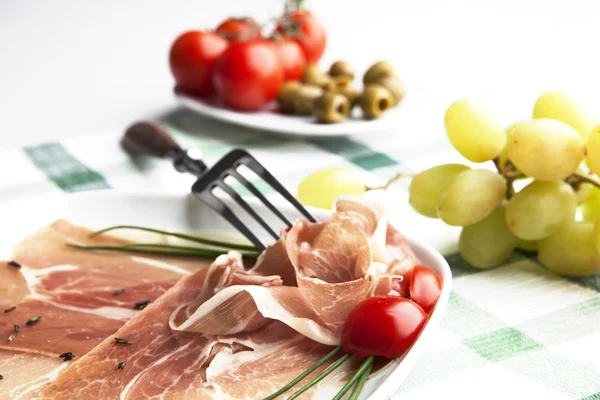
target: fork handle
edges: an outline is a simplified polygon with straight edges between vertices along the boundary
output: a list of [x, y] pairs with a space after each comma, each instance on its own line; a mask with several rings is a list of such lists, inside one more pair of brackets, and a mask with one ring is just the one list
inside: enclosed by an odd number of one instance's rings
[[183, 150], [168, 133], [168, 132], [157, 123], [145, 121], [133, 123], [126, 131], [121, 141], [121, 145], [129, 152], [131, 153], [162, 158], [170, 158], [176, 170], [183, 173], [190, 173], [196, 176], [200, 176], [208, 169], [202, 159], [203, 155], [198, 149], [193, 149]]
[[134, 124], [128, 127], [120, 143], [128, 152], [161, 158], [172, 157], [182, 152], [181, 148], [169, 134], [166, 130], [159, 125], [153, 122], [141, 121]]

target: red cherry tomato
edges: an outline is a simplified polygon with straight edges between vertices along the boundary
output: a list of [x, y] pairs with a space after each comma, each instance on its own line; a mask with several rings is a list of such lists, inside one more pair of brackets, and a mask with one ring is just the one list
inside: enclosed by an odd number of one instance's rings
[[225, 105], [238, 110], [247, 111], [256, 111], [275, 98], [284, 82], [284, 74], [282, 66], [276, 53], [273, 43], [265, 40], [234, 41], [224, 53], [216, 65], [213, 80], [218, 96]]
[[228, 42], [217, 34], [211, 32], [195, 31], [188, 31], [179, 36], [175, 41], [171, 47], [169, 59], [171, 71], [176, 81], [178, 89], [190, 94], [201, 96], [205, 96], [209, 95], [213, 92], [212, 77], [214, 66], [217, 60], [227, 48]]
[[303, 49], [308, 63], [317, 63], [324, 53], [327, 41], [325, 30], [318, 20], [307, 10], [296, 10], [283, 18], [282, 22], [278, 26], [277, 30], [278, 32], [291, 37], [295, 37]]
[[240, 18], [230, 17], [225, 20], [216, 28], [215, 32], [228, 40], [242, 40], [257, 39], [261, 37], [260, 28], [254, 20], [250, 18]]
[[419, 305], [408, 299], [397, 296], [373, 296], [359, 303], [350, 314], [345, 323], [342, 338], [342, 349], [359, 357], [376, 356], [382, 356], [390, 358], [395, 358], [400, 356], [408, 350], [416, 340], [427, 320], [428, 316]]
[[441, 278], [436, 272], [429, 268], [417, 264], [413, 269], [410, 281], [410, 298], [422, 307], [425, 312], [428, 313], [433, 309], [441, 293], [442, 287]]
[[276, 51], [284, 71], [285, 80], [299, 80], [302, 76], [307, 64], [305, 55], [300, 45], [294, 40], [285, 37], [275, 40]]

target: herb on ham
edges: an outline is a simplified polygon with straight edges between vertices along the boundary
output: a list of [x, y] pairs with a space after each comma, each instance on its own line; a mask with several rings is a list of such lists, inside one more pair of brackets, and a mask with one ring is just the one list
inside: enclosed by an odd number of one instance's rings
[[7, 264], [12, 267], [19, 269], [21, 268], [21, 264], [20, 264], [17, 262], [13, 260], [14, 261], [9, 261]]
[[338, 346], [330, 352], [293, 380], [276, 392], [262, 400], [270, 400], [274, 399], [288, 390], [297, 384], [323, 364], [340, 352], [342, 348], [341, 346]]
[[117, 367], [119, 369], [124, 369], [126, 365], [126, 362], [125, 361], [121, 361], [121, 363], [120, 361]]
[[8, 340], [12, 342], [16, 337], [17, 335], [20, 331], [20, 326], [15, 324], [14, 325], [14, 329], [16, 333], [13, 334], [9, 336]]
[[162, 235], [175, 237], [189, 241], [200, 243], [207, 245], [221, 247], [233, 250], [243, 250], [256, 252], [260, 250], [254, 246], [245, 245], [229, 242], [219, 241], [177, 232], [173, 232], [151, 228], [137, 226], [123, 225], [119, 225], [106, 228], [95, 232], [89, 236], [94, 237], [113, 230], [119, 230], [123, 229], [132, 230], [137, 230], [160, 234]]
[[296, 398], [329, 375], [332, 372], [336, 369], [347, 360], [351, 357], [351, 354], [345, 354], [336, 361], [336, 362], [331, 365], [320, 374], [311, 381], [299, 389], [291, 396], [290, 396], [288, 400], [292, 400]]
[[64, 358], [64, 361], [69, 361], [76, 357], [75, 356], [72, 352], [66, 352], [59, 355], [59, 358]]
[[[125, 252], [184, 257], [216, 257], [227, 252], [229, 250], [236, 250], [241, 252], [244, 257], [255, 259], [260, 255], [259, 249], [254, 246], [247, 245], [210, 239], [177, 232], [171, 232], [152, 228], [124, 225], [110, 227], [93, 233], [89, 237], [95, 237], [110, 231], [124, 229], [145, 231], [178, 238], [204, 245], [206, 247], [192, 246], [174, 245], [162, 243], [134, 243], [122, 246], [93, 246], [81, 245], [73, 243], [66, 243], [70, 247], [85, 250], [121, 251]], [[123, 292], [115, 293], [116, 295]]]
[[4, 310], [4, 313], [7, 313], [12, 311], [16, 309], [16, 307], [14, 304], [13, 306], [9, 308]]
[[371, 371], [372, 367], [372, 365], [367, 368], [367, 369], [359, 379], [348, 400], [358, 400], [358, 396], [359, 397]]
[[36, 324], [40, 321], [42, 317], [40, 316], [33, 316], [35, 317], [31, 317], [26, 323], [26, 325], [31, 326]]
[[138, 310], [143, 310], [150, 302], [150, 300], [144, 300], [135, 303], [134, 308]]
[[0, 380], [3, 380], [4, 378], [2, 374], [0, 374]]
[[[217, 257], [228, 252], [224, 249], [205, 248], [201, 247], [172, 245], [156, 243], [138, 243], [122, 246], [89, 246], [70, 243], [65, 243], [69, 247], [84, 250], [94, 250], [113, 251], [148, 254], [168, 256], [181, 257]], [[257, 251], [244, 251], [240, 253], [247, 258], [255, 259], [261, 254]]]
[[[367, 358], [365, 360], [352, 377], [340, 390], [332, 400], [340, 400], [352, 386], [354, 386], [358, 381], [363, 379], [363, 376], [368, 377], [375, 359], [373, 355]], [[356, 396], [353, 392], [352, 397], [357, 398], [362, 390], [362, 388], [357, 386], [355, 389]]]
[[115, 338], [115, 342], [118, 344], [124, 344], [131, 345], [132, 343], [132, 342], [126, 339], [122, 338]]
[[121, 294], [125, 292], [125, 289], [123, 288], [119, 289], [117, 289], [113, 294], [116, 296]]

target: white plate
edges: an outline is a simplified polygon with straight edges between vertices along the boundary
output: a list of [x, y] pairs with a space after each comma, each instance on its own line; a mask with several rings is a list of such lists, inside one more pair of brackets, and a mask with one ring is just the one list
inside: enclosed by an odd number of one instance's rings
[[[5, 229], [0, 230], [1, 255], [8, 260], [10, 256], [10, 248], [25, 236], [59, 218], [63, 218], [75, 223], [94, 229], [120, 224], [142, 225], [159, 228], [186, 231], [216, 231], [222, 234], [230, 235], [234, 233], [228, 223], [199, 201], [189, 195], [160, 193], [156, 192], [127, 192], [107, 190], [65, 195], [54, 195], [23, 200], [5, 204], [0, 211], [0, 220]], [[360, 398], [364, 400], [380, 400], [392, 395], [399, 387], [420, 356], [427, 348], [446, 308], [451, 288], [451, 272], [444, 258], [427, 244], [408, 238], [421, 262], [440, 273], [443, 284], [442, 293], [428, 322], [416, 343], [402, 359], [395, 360], [372, 376], [367, 383]], [[327, 220], [330, 214], [327, 210], [309, 209], [320, 220]], [[293, 208], [286, 204], [276, 206], [290, 218], [294, 218]], [[268, 212], [262, 203], [249, 203], [260, 213], [264, 215]]]
[[211, 100], [204, 100], [184, 95], [176, 91], [175, 94], [181, 104], [187, 108], [203, 116], [239, 126], [286, 135], [315, 136], [319, 137], [328, 136], [342, 136], [386, 131], [399, 128], [403, 118], [410, 110], [410, 103], [414, 101], [415, 93], [409, 93], [405, 99], [397, 106], [386, 112], [381, 118], [373, 120], [365, 120], [360, 117], [360, 111], [355, 109], [352, 118], [337, 124], [322, 124], [316, 123], [314, 117], [309, 117], [285, 115], [278, 113], [276, 104], [271, 104], [262, 111], [254, 112], [240, 112], [229, 109]]

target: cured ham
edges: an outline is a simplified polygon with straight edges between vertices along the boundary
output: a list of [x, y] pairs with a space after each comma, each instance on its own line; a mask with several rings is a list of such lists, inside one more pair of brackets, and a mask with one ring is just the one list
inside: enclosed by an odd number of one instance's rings
[[[8, 304], [18, 307], [2, 319], [0, 330], [9, 334], [14, 321], [24, 322], [43, 308], [42, 321], [23, 329], [12, 343], [0, 345], [0, 366], [12, 384], [0, 386], [0, 396], [48, 399], [256, 399], [268, 396], [305, 370], [339, 344], [343, 325], [350, 311], [362, 300], [374, 294], [400, 294], [407, 288], [403, 280], [418, 261], [405, 238], [388, 223], [382, 210], [361, 198], [339, 198], [330, 221], [315, 224], [301, 218], [261, 255], [252, 269], [246, 270], [239, 253], [233, 251], [219, 257], [206, 268], [206, 263], [166, 258], [129, 257], [122, 254], [91, 253], [63, 247], [65, 241], [89, 244], [88, 232], [61, 221], [24, 242], [16, 249], [15, 258], [23, 265], [19, 271], [7, 266], [2, 274], [9, 278], [0, 284], [0, 294], [7, 294]], [[302, 395], [301, 399], [329, 397], [357, 367], [357, 361], [350, 357], [336, 372]], [[64, 363], [56, 356], [70, 350], [78, 356], [71, 363]], [[328, 366], [329, 361], [303, 380], [291, 393]], [[132, 304], [141, 300], [151, 300], [144, 310], [134, 310]], [[123, 245], [119, 238], [103, 238], [104, 244]], [[22, 369], [28, 363], [40, 366], [35, 373]], [[113, 291], [124, 287], [126, 291], [116, 296]]]
[[29, 353], [4, 350], [0, 350], [0, 370], [5, 378], [0, 383], [0, 399], [15, 400], [37, 399], [39, 391], [58, 376], [60, 372], [64, 371], [69, 364], [61, 359], [53, 357], [47, 357]]
[[[175, 330], [225, 335], [251, 331], [263, 325], [269, 320], [278, 320], [304, 336], [326, 345], [340, 344], [341, 330], [348, 314], [358, 303], [375, 293], [382, 294], [399, 293], [404, 291], [403, 276], [411, 270], [417, 260], [404, 237], [385, 221], [381, 213], [377, 213], [365, 200], [342, 198], [336, 204], [336, 211], [327, 223], [311, 223], [304, 219], [299, 219], [289, 232], [283, 234], [279, 241], [265, 251], [253, 269], [254, 273], [275, 272], [278, 266], [289, 282], [295, 281], [297, 286], [277, 286], [261, 287], [237, 285], [226, 288], [208, 301], [198, 301], [177, 310], [170, 319], [171, 328]], [[231, 318], [230, 314], [243, 315], [245, 319]], [[278, 265], [265, 265], [275, 261]], [[374, 256], [376, 246], [378, 256]], [[185, 308], [185, 316], [180, 313]], [[293, 273], [294, 279], [288, 278]]]
[[[261, 287], [281, 284], [270, 277], [263, 277], [241, 270], [238, 254], [234, 252], [219, 258], [210, 268], [185, 278], [115, 333], [114, 337], [123, 337], [131, 341], [132, 345], [118, 345], [111, 336], [63, 373], [40, 394], [43, 399], [88, 399], [102, 393], [102, 399], [144, 399], [148, 398], [175, 399], [253, 399], [265, 397], [307, 368], [329, 351], [331, 347], [320, 344], [307, 338], [277, 321], [269, 321], [259, 328], [245, 333], [223, 336], [190, 331], [173, 331], [169, 326], [169, 316], [178, 309], [185, 314], [182, 304], [192, 304], [200, 298], [209, 300], [225, 290], [222, 285], [233, 284], [239, 279], [248, 286]], [[347, 374], [352, 364], [348, 365], [337, 374], [339, 379]], [[121, 370], [116, 367], [120, 361], [127, 361], [127, 366]]]
[[[14, 310], [4, 313], [0, 319], [0, 366], [5, 379], [0, 386], [0, 398], [10, 393], [10, 398], [30, 398], [48, 381], [44, 377], [59, 367], [64, 368], [69, 364], [58, 358], [61, 353], [72, 352], [78, 359], [120, 328], [126, 321], [141, 312], [133, 308], [135, 303], [142, 300], [154, 301], [181, 278], [207, 265], [208, 261], [179, 260], [167, 257], [157, 258], [130, 257], [115, 253], [85, 252], [66, 247], [65, 243], [120, 245], [129, 243], [120, 239], [109, 237], [89, 239], [90, 231], [62, 221], [58, 221], [51, 226], [40, 230], [17, 245], [14, 251], [14, 257], [19, 267], [0, 261], [0, 307], [4, 310], [15, 306]], [[42, 317], [37, 323], [28, 325], [27, 321], [36, 316]], [[40, 368], [22, 369], [24, 364], [40, 365]], [[115, 290], [125, 289], [120, 295], [115, 295]], [[15, 331], [15, 325], [19, 326], [19, 332]], [[13, 340], [7, 340], [14, 334]]]

